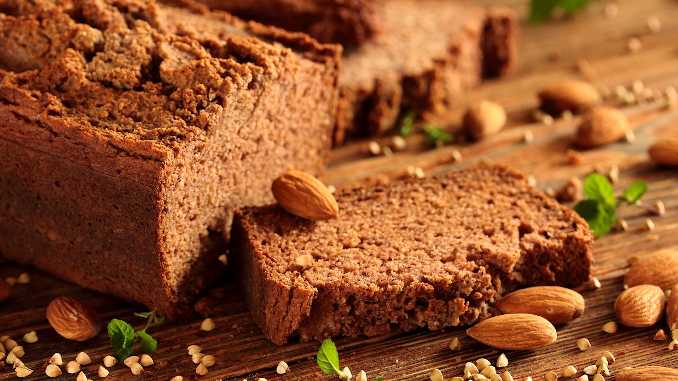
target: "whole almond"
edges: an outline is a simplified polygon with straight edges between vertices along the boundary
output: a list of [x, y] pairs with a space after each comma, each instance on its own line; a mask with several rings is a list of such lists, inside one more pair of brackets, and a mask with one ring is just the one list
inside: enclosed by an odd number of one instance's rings
[[507, 118], [505, 110], [501, 105], [494, 102], [484, 100], [469, 107], [464, 116], [463, 123], [464, 128], [468, 136], [475, 141], [480, 140], [497, 133], [505, 126]]
[[0, 279], [0, 302], [4, 301], [4, 300], [8, 299], [11, 294], [11, 287], [4, 280]]
[[665, 292], [660, 288], [653, 285], [639, 285], [628, 289], [622, 292], [618, 297], [615, 303], [615, 312], [620, 323], [629, 327], [648, 327], [657, 323], [660, 319], [664, 311], [665, 303]]
[[275, 198], [280, 205], [290, 213], [311, 220], [324, 220], [338, 217], [338, 205], [333, 195], [323, 183], [311, 175], [297, 170], [291, 170], [276, 179], [272, 185], [272, 191]]
[[651, 159], [655, 164], [667, 166], [678, 166], [678, 138], [668, 138], [663, 140], [656, 142], [649, 148], [648, 153]]
[[521, 313], [515, 314], [505, 314], [489, 318], [480, 322], [466, 331], [467, 335], [480, 342], [494, 348], [508, 350], [528, 350], [537, 349], [546, 346], [555, 342], [557, 338], [557, 332], [553, 325], [547, 320], [537, 315]]
[[501, 312], [506, 314], [519, 313], [527, 313], [540, 316], [548, 320], [554, 324], [561, 324], [569, 322], [582, 315], [585, 309], [585, 301], [582, 295], [575, 291], [563, 287], [553, 286], [536, 286], [515, 291], [506, 295], [496, 302], [496, 306]]
[[621, 369], [616, 375], [616, 381], [678, 381], [678, 369], [656, 366], [641, 366], [643, 367], [627, 368]]
[[671, 249], [665, 249], [651, 253], [637, 258], [632, 264], [624, 279], [624, 284], [630, 287], [643, 284], [650, 284], [658, 286], [663, 290], [670, 289], [678, 283], [678, 271], [674, 270], [678, 267], [678, 249], [673, 248]]
[[97, 335], [101, 327], [98, 320], [93, 312], [78, 300], [68, 297], [61, 296], [54, 299], [48, 306], [46, 312], [47, 319], [56, 332], [66, 339], [77, 341], [85, 341]]
[[568, 79], [553, 82], [543, 88], [538, 94], [540, 101], [542, 110], [552, 114], [559, 114], [567, 110], [574, 112], [582, 112], [601, 101], [600, 95], [594, 86], [586, 82]]
[[[667, 304], [666, 311], [667, 324], [670, 330], [678, 329], [678, 284], [671, 289]], [[674, 339], [678, 339], [678, 338], [674, 337]]]
[[622, 139], [630, 129], [628, 120], [624, 113], [616, 109], [602, 106], [597, 106], [586, 112], [577, 130], [575, 138], [575, 144], [580, 147], [585, 148], [591, 148], [613, 143]]

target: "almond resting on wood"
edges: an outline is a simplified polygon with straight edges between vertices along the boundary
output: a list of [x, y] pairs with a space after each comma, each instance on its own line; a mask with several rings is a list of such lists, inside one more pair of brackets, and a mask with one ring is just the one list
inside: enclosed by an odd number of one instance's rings
[[528, 313], [538, 315], [548, 320], [554, 324], [563, 324], [571, 321], [583, 314], [585, 307], [585, 301], [582, 295], [575, 291], [567, 288], [555, 286], [536, 286], [515, 291], [504, 296], [496, 302], [496, 307], [505, 314], [514, 313]]

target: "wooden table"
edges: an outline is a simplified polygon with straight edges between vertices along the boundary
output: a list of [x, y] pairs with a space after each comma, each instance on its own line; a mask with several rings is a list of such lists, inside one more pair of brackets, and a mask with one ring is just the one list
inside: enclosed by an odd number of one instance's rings
[[[642, 207], [623, 207], [620, 215], [629, 222], [629, 232], [611, 234], [595, 242], [595, 274], [602, 282], [602, 289], [583, 291], [588, 307], [583, 317], [560, 329], [557, 343], [545, 349], [532, 352], [508, 352], [509, 368], [517, 381], [531, 374], [535, 380], [541, 380], [545, 371], [573, 364], [580, 369], [594, 362], [604, 350], [611, 350], [619, 359], [611, 368], [613, 372], [623, 367], [656, 364], [678, 367], [678, 352], [668, 352], [666, 342], [655, 342], [652, 338], [658, 327], [643, 329], [621, 329], [612, 336], [601, 331], [602, 324], [614, 318], [612, 303], [622, 288], [622, 277], [629, 257], [646, 254], [660, 248], [678, 245], [678, 172], [658, 169], [648, 163], [646, 147], [661, 136], [678, 133], [678, 112], [668, 109], [662, 101], [624, 107], [635, 128], [636, 140], [632, 143], [620, 143], [581, 153], [581, 165], [570, 165], [566, 155], [577, 119], [561, 120], [549, 126], [533, 122], [530, 118], [536, 104], [535, 90], [552, 80], [567, 77], [585, 77], [598, 86], [610, 88], [640, 80], [648, 87], [659, 90], [678, 83], [678, 2], [671, 0], [620, 0], [618, 16], [611, 18], [603, 16], [603, 2], [597, 2], [576, 18], [550, 22], [539, 26], [525, 25], [521, 36], [520, 67], [510, 78], [484, 85], [469, 94], [469, 101], [487, 98], [500, 102], [510, 111], [510, 128], [490, 139], [474, 145], [454, 145], [432, 150], [427, 148], [421, 135], [408, 138], [408, 148], [390, 157], [371, 157], [365, 154], [367, 142], [357, 142], [338, 149], [333, 154], [332, 165], [325, 178], [328, 183], [339, 186], [364, 182], [382, 181], [407, 174], [408, 166], [422, 167], [427, 175], [441, 173], [485, 160], [506, 163], [534, 175], [542, 189], [557, 188], [572, 176], [583, 176], [594, 168], [605, 169], [617, 164], [621, 170], [619, 188], [637, 178], [649, 181], [649, 192], [644, 199], [645, 206], [662, 199], [668, 214], [653, 218], [657, 228], [650, 232], [642, 230], [649, 213]], [[318, 343], [298, 343], [276, 348], [262, 336], [250, 318], [235, 286], [228, 283], [208, 300], [217, 329], [208, 333], [199, 330], [200, 319], [182, 324], [166, 324], [151, 331], [160, 341], [159, 349], [153, 356], [156, 364], [136, 379], [124, 366], [116, 366], [108, 380], [167, 380], [180, 373], [186, 380], [195, 378], [195, 366], [185, 351], [188, 344], [199, 344], [205, 353], [216, 355], [217, 363], [203, 379], [250, 380], [264, 377], [270, 380], [304, 380], [335, 379], [321, 375], [314, 361]], [[105, 332], [87, 343], [64, 341], [52, 330], [45, 319], [45, 307], [55, 295], [73, 295], [91, 302], [106, 321], [115, 317], [141, 324], [132, 314], [144, 309], [66, 283], [31, 269], [3, 262], [0, 275], [6, 278], [27, 270], [33, 278], [30, 284], [16, 286], [11, 301], [0, 304], [0, 335], [10, 335], [18, 340], [26, 331], [37, 330], [40, 342], [25, 345], [27, 353], [23, 360], [35, 372], [30, 379], [43, 379], [47, 359], [55, 352], [61, 352], [66, 360], [72, 360], [78, 351], [86, 350], [97, 364], [111, 349]], [[385, 337], [336, 340], [343, 365], [349, 366], [355, 374], [363, 368], [371, 380], [380, 375], [386, 380], [428, 380], [431, 369], [438, 368], [448, 377], [459, 374], [465, 362], [484, 357], [494, 361], [500, 352], [472, 342], [460, 329], [433, 332], [422, 331]], [[647, 20], [653, 15], [662, 21], [662, 31], [649, 34]], [[579, 352], [574, 341], [587, 336], [593, 346], [588, 352]], [[642, 50], [632, 54], [627, 49], [628, 39], [637, 36], [642, 43]], [[276, 376], [275, 367], [281, 359], [291, 366], [286, 376]], [[448, 349], [448, 342], [455, 336], [461, 338], [463, 350], [455, 352]], [[0, 367], [0, 380], [15, 379], [9, 367]], [[531, 131], [535, 138], [533, 144], [523, 144], [522, 139], [526, 131]], [[460, 163], [454, 163], [452, 150], [459, 150], [465, 159]], [[91, 378], [96, 379], [96, 364], [86, 367]], [[523, 11], [527, 2], [510, 2]], [[463, 108], [451, 111], [457, 118]], [[75, 374], [60, 379], [75, 379]]]

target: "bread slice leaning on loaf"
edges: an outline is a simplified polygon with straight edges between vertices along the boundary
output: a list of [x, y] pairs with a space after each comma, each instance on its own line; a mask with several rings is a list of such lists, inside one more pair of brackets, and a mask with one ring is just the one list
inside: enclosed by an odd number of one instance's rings
[[[593, 239], [585, 221], [574, 212], [529, 185], [522, 174], [501, 166], [482, 165], [440, 177], [397, 182], [385, 187], [360, 188], [341, 191], [336, 196], [340, 211], [338, 219], [314, 222], [291, 215], [276, 205], [238, 210], [235, 215], [231, 240], [233, 261], [241, 277], [251, 313], [266, 336], [278, 345], [297, 335], [303, 341], [335, 336], [372, 336], [424, 327], [432, 330], [470, 324], [493, 313], [490, 305], [503, 293], [518, 287], [537, 284], [556, 284], [573, 287], [589, 279], [592, 260], [591, 244]], [[313, 261], [300, 266], [297, 257], [313, 256]]]

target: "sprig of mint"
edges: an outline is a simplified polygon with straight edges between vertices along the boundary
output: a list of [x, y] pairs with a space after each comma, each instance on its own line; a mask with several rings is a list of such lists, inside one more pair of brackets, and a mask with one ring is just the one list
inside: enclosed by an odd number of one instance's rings
[[[585, 199], [576, 204], [574, 209], [580, 216], [586, 220], [591, 230], [596, 238], [603, 236], [608, 233], [617, 222], [616, 210], [618, 206], [618, 198], [615, 196], [614, 187], [606, 177], [598, 173], [592, 173], [585, 178], [583, 188]], [[637, 202], [647, 192], [647, 184], [641, 180], [636, 180], [627, 188], [623, 192], [619, 200], [625, 202], [632, 204]]]
[[344, 373], [340, 369], [339, 355], [336, 347], [334, 343], [331, 339], [325, 339], [322, 343], [320, 347], [316, 356], [316, 360], [318, 365], [324, 374], [336, 374], [340, 376]]
[[159, 342], [146, 331], [150, 328], [162, 324], [165, 319], [154, 311], [149, 312], [137, 313], [133, 315], [143, 318], [147, 320], [143, 329], [139, 330], [135, 330], [133, 326], [121, 319], [112, 319], [108, 324], [107, 329], [115, 355], [121, 361], [130, 356], [134, 351], [134, 347], [137, 343], [141, 353], [153, 353], [157, 348]]
[[412, 134], [414, 130], [415, 124], [415, 116], [414, 112], [408, 111], [410, 112], [405, 113], [400, 122], [399, 127], [399, 133], [402, 137], [406, 137]]
[[542, 22], [552, 16], [556, 9], [560, 9], [566, 13], [571, 14], [587, 6], [590, 0], [531, 0], [530, 7], [529, 20], [532, 22]]
[[438, 146], [444, 145], [448, 143], [452, 142], [453, 138], [451, 134], [443, 129], [430, 124], [423, 125], [423, 130], [427, 140], [433, 145]]
[[408, 110], [402, 117], [399, 124], [398, 131], [402, 137], [406, 137], [412, 134], [416, 129], [421, 129], [429, 143], [434, 146], [441, 146], [453, 141], [453, 135], [443, 129], [431, 124], [418, 125], [416, 122], [416, 116], [414, 112]]

